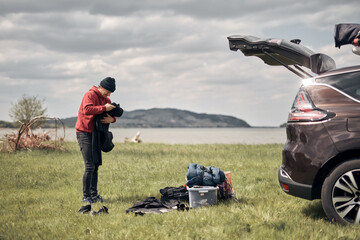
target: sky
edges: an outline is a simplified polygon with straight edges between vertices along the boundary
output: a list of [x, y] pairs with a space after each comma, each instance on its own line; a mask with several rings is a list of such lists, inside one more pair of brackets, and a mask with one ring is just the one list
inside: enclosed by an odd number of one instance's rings
[[257, 57], [246, 57], [240, 52], [230, 51], [227, 37], [233, 35], [251, 35], [264, 38], [302, 39], [301, 43], [315, 52], [325, 53], [334, 59], [338, 67], [360, 64], [360, 57], [352, 53], [350, 45], [335, 49], [334, 40], [334, 25], [340, 23], [360, 23], [358, 1], [312, 0], [295, 1], [291, 0], [166, 0], [100, 0], [39, 0], [35, 1], [17, 0], [0, 0], [0, 120], [11, 121], [8, 110], [23, 96], [36, 96], [44, 101], [48, 116], [61, 118], [76, 117], [83, 94], [107, 76], [115, 77], [117, 90], [110, 96], [112, 101], [120, 104], [125, 111], [155, 108], [175, 108], [202, 113], [230, 115], [242, 119], [252, 126], [278, 126], [286, 122], [290, 108], [302, 80], [282, 66], [267, 66]]

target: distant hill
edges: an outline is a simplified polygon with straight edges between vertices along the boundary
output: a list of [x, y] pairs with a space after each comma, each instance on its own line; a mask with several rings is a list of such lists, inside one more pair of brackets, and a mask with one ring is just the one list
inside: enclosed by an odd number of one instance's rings
[[[169, 108], [151, 108], [153, 109], [143, 110], [125, 111], [123, 115], [116, 123], [112, 124], [112, 127], [131, 128], [201, 128], [232, 127], [243, 127], [247, 128], [251, 126], [243, 120], [231, 116], [212, 114], [201, 114], [189, 111]], [[76, 122], [77, 117], [70, 117], [72, 118], [61, 119], [64, 123], [66, 125], [70, 127], [74, 127]]]
[[18, 127], [15, 125], [17, 124], [12, 122], [2, 121], [0, 120], [0, 128], [13, 128]]

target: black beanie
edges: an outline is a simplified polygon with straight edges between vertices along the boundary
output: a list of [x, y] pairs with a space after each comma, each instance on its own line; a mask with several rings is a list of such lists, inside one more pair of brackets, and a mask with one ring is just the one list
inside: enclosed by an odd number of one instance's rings
[[107, 77], [100, 82], [100, 86], [111, 92], [114, 92], [116, 89], [115, 83], [115, 79], [110, 77]]

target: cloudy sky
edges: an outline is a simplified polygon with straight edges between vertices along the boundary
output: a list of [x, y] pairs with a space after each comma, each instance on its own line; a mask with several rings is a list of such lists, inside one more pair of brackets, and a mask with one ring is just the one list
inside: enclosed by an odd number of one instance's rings
[[302, 44], [317, 52], [326, 53], [336, 61], [338, 67], [359, 64], [360, 58], [351, 52], [351, 45], [335, 49], [333, 37], [334, 25], [338, 23], [359, 23], [360, 10], [357, 0], [340, 1], [336, 0], [299, 1], [287, 0], [165, 0], [100, 0], [39, 0], [35, 1], [17, 0], [0, 0], [0, 120], [10, 121], [9, 108], [25, 94], [29, 96], [37, 96], [45, 101], [49, 116], [63, 118], [76, 116], [83, 94], [93, 85], [97, 85], [104, 77], [111, 76], [117, 80], [117, 89], [111, 97], [112, 101], [119, 103], [125, 110], [146, 109], [155, 107], [184, 109], [200, 113], [209, 113], [230, 115], [243, 119], [253, 126], [277, 126], [285, 122], [301, 80], [283, 67], [271, 67], [254, 57], [245, 57], [242, 53], [229, 50], [227, 36], [238, 34], [269, 38], [302, 39]]

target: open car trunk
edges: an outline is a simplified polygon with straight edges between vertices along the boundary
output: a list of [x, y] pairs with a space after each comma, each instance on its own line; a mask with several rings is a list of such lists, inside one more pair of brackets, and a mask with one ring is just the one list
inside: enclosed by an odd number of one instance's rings
[[239, 50], [246, 56], [255, 56], [261, 58], [267, 65], [282, 65], [302, 78], [313, 77], [301, 68], [301, 66], [308, 68], [314, 73], [319, 74], [330, 70], [335, 69], [336, 65], [334, 60], [330, 57], [324, 54], [319, 53], [315, 53], [306, 47], [299, 44], [301, 42], [298, 39], [289, 41], [282, 39], [263, 39], [248, 35], [246, 36], [237, 35], [228, 37], [230, 50], [236, 51]]

